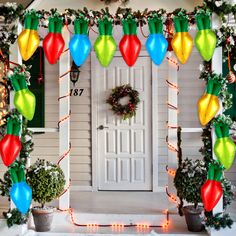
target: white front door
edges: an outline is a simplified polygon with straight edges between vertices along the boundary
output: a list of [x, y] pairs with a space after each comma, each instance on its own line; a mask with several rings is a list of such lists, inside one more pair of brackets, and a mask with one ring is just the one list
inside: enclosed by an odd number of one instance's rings
[[[92, 111], [97, 113], [97, 132], [98, 176], [98, 190], [152, 190], [151, 178], [152, 172], [152, 158], [151, 145], [152, 141], [151, 118], [151, 61], [149, 57], [139, 57], [134, 67], [129, 68], [125, 63], [121, 56], [115, 56], [111, 64], [106, 68], [102, 68], [97, 61], [93, 69], [95, 74], [97, 95], [97, 111]], [[141, 101], [138, 105], [136, 116], [127, 120], [123, 120], [118, 116], [114, 115], [110, 108], [110, 105], [106, 104], [106, 100], [110, 94], [112, 89], [118, 86], [128, 83], [139, 92]]]

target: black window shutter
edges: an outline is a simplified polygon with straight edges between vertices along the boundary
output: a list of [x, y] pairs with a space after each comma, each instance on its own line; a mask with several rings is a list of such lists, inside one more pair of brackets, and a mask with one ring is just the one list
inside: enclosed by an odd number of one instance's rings
[[39, 77], [41, 73], [42, 76], [44, 80], [45, 79], [44, 56], [44, 52], [42, 47], [39, 47], [34, 54], [28, 61], [26, 61], [22, 62], [26, 65], [32, 65], [30, 72], [31, 76], [29, 89], [33, 92], [36, 98], [36, 106], [34, 118], [30, 121], [28, 123], [28, 127], [45, 127], [45, 80], [41, 81], [39, 81]]

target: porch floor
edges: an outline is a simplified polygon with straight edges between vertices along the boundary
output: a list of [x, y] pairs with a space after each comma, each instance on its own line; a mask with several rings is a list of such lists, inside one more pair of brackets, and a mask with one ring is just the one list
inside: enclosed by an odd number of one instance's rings
[[[110, 191], [88, 192], [83, 192], [71, 191], [71, 207], [73, 208], [75, 221], [78, 223], [85, 223], [86, 219], [88, 223], [106, 223], [108, 224], [114, 222], [114, 216], [116, 216], [116, 223], [127, 223], [127, 221], [138, 220], [144, 223], [151, 223], [155, 222], [155, 225], [160, 225], [166, 220], [165, 211], [171, 203], [167, 199], [165, 193], [139, 192], [118, 192]], [[150, 228], [140, 228], [132, 227], [128, 228], [116, 229], [109, 227], [101, 227], [97, 228], [81, 227], [75, 226], [70, 223], [70, 219], [67, 213], [59, 211], [54, 219], [53, 228], [51, 232], [65, 235], [65, 233], [86, 234], [127, 234], [132, 235], [141, 234], [139, 235], [147, 234], [154, 235], [158, 234], [179, 235], [206, 235], [205, 231], [198, 233], [192, 233], [187, 230], [184, 217], [180, 217], [176, 213], [175, 208], [173, 204], [173, 209], [169, 217], [170, 223], [168, 229], [158, 227]], [[58, 219], [64, 216], [64, 220], [63, 223]], [[56, 201], [54, 206], [58, 206]], [[139, 218], [135, 218], [135, 216], [140, 216]]]
[[[62, 212], [58, 211], [55, 213], [51, 232], [45, 233], [38, 233], [34, 231], [34, 225], [31, 218], [29, 225], [30, 229], [26, 235], [30, 236], [51, 235], [58, 236], [75, 234], [73, 235], [88, 235], [101, 234], [112, 235], [116, 234], [129, 235], [156, 235], [160, 234], [171, 235], [208, 235], [205, 231], [198, 233], [189, 232], [187, 229], [184, 217], [180, 217], [176, 212], [175, 206], [168, 201], [165, 193], [139, 192], [88, 192], [71, 191], [71, 207], [73, 208], [75, 223], [92, 223], [127, 223], [133, 221], [143, 223], [151, 223], [155, 222], [155, 225], [161, 225], [165, 219], [164, 211], [169, 207], [173, 207], [169, 216], [170, 226], [166, 229], [158, 227], [150, 228], [138, 228], [134, 227], [117, 229], [110, 227], [79, 227], [72, 224], [68, 212]], [[231, 214], [232, 218], [236, 221], [236, 201], [233, 201], [231, 206], [227, 209]], [[58, 208], [58, 201], [54, 201], [53, 205]], [[1, 206], [3, 207], [3, 201], [1, 201]], [[7, 198], [4, 202], [7, 203]]]
[[165, 209], [167, 209], [168, 204], [165, 193], [141, 192], [122, 192], [110, 191], [88, 192], [77, 192], [73, 191], [71, 195], [71, 207], [77, 210], [78, 212], [89, 213], [119, 214], [163, 214]]

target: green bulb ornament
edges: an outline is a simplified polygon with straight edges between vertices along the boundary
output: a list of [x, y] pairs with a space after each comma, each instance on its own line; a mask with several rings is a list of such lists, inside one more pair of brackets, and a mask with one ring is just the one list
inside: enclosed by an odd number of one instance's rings
[[20, 113], [28, 120], [32, 120], [34, 116], [36, 104], [36, 99], [34, 94], [29, 90], [27, 85], [26, 80], [23, 74], [18, 74], [14, 73], [10, 78], [13, 88], [15, 92], [14, 99], [14, 104], [19, 113]]
[[212, 31], [211, 27], [210, 14], [208, 13], [201, 13], [196, 15], [197, 26], [199, 31], [197, 33], [195, 39], [195, 44], [200, 54], [205, 61], [210, 61], [214, 53], [214, 51], [216, 47], [217, 39], [215, 33]]
[[214, 145], [214, 152], [217, 158], [224, 167], [226, 169], [230, 169], [233, 164], [236, 150], [235, 145], [231, 138], [229, 136], [229, 128], [227, 124], [218, 124], [216, 125], [215, 126], [215, 132], [217, 139]]
[[106, 17], [105, 18], [105, 19], [99, 21], [98, 23], [99, 35], [94, 44], [94, 49], [97, 57], [100, 63], [103, 67], [107, 67], [111, 62], [112, 60], [117, 47], [116, 43], [112, 35], [112, 20]]

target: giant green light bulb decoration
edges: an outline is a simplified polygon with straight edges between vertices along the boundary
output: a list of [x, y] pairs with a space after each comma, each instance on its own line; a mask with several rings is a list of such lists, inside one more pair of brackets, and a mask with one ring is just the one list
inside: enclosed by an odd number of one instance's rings
[[217, 139], [214, 145], [214, 152], [217, 158], [224, 167], [225, 169], [229, 169], [232, 165], [234, 161], [235, 152], [236, 150], [235, 145], [231, 138], [229, 136], [229, 125], [223, 121], [219, 122], [217, 122], [214, 124], [215, 130], [215, 132]]
[[112, 60], [117, 47], [116, 43], [112, 35], [112, 31], [113, 29], [112, 27], [113, 19], [109, 18], [106, 14], [103, 18], [98, 21], [98, 25], [99, 35], [94, 44], [94, 49], [97, 57], [100, 63], [103, 67], [107, 67], [111, 62]]
[[28, 87], [25, 76], [23, 72], [21, 73], [15, 72], [11, 77], [10, 75], [10, 80], [13, 88], [15, 92], [14, 99], [14, 104], [17, 110], [28, 120], [32, 120], [34, 116], [36, 104], [36, 100], [35, 96], [28, 88]]
[[198, 30], [199, 30], [196, 35], [195, 40], [195, 44], [200, 54], [205, 61], [210, 61], [213, 55], [216, 45], [217, 39], [215, 33], [212, 31], [211, 26], [210, 14], [209, 12], [201, 11], [200, 13], [196, 14], [196, 18]]

